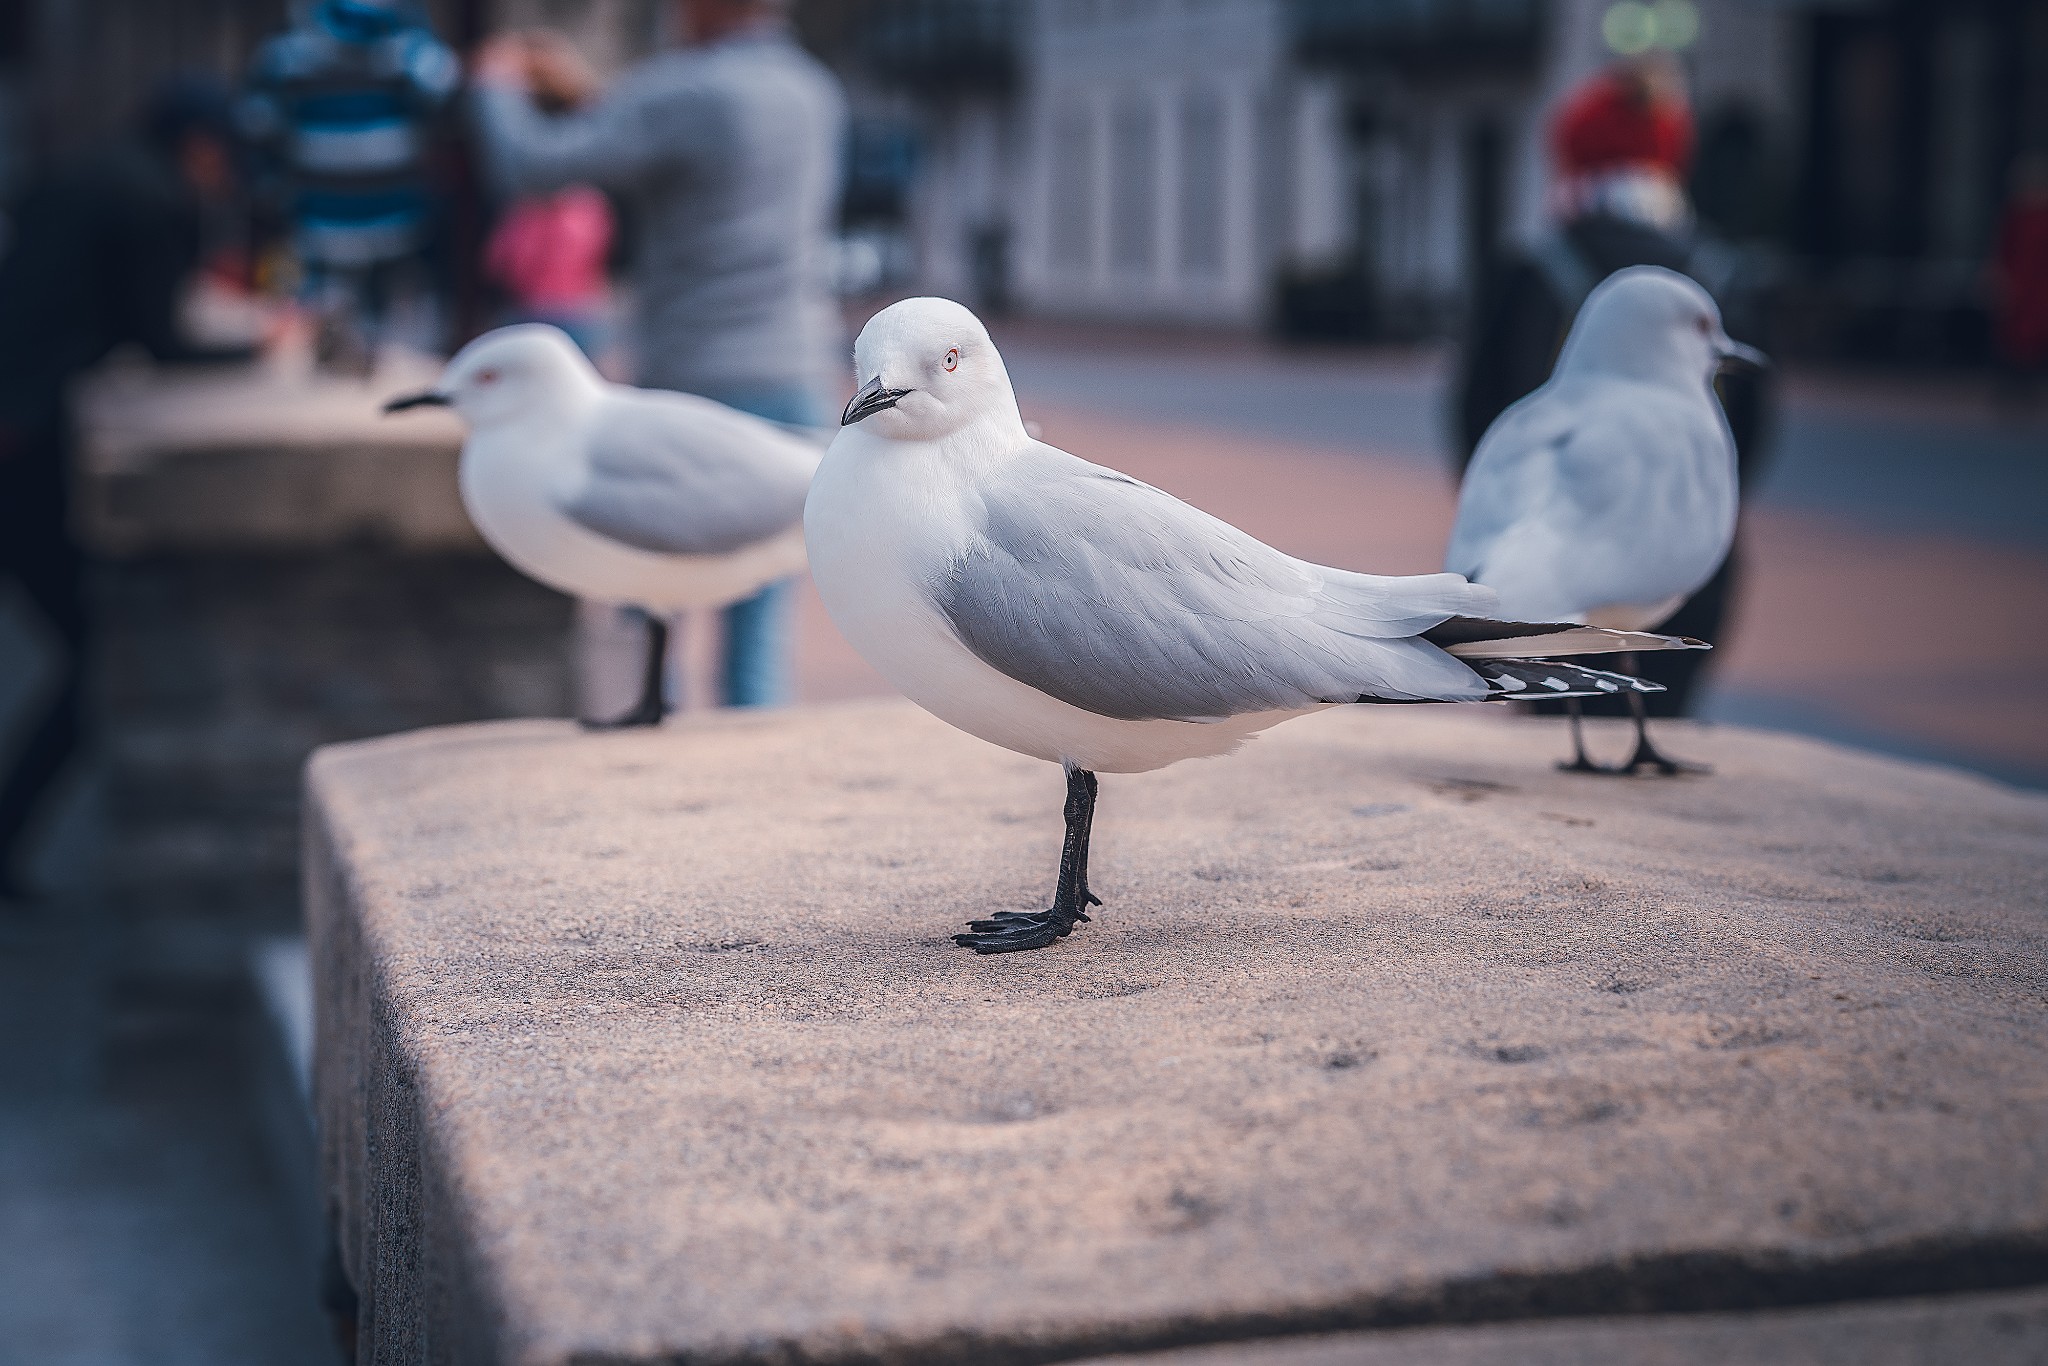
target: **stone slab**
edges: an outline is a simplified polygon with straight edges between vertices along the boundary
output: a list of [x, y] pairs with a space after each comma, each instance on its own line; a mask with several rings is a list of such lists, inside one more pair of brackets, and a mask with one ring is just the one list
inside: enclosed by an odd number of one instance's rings
[[1059, 776], [894, 702], [697, 718], [653, 734], [587, 735], [543, 721], [453, 728], [322, 750], [309, 769], [307, 896], [316, 978], [324, 1170], [372, 1361], [1037, 1361], [1311, 1331], [1547, 1314], [1723, 1309], [2048, 1281], [2048, 801], [1959, 774], [1736, 729], [1667, 728], [1670, 749], [1718, 766], [1703, 780], [1599, 780], [1557, 773], [1558, 726], [1481, 709], [1347, 709], [1283, 726], [1235, 757], [1104, 782], [1094, 882], [1108, 905], [1070, 940], [1042, 954], [977, 959], [947, 939], [969, 915], [1041, 904], [1057, 860]]
[[481, 551], [482, 545], [462, 506], [455, 477], [463, 429], [450, 413], [429, 411], [388, 419], [380, 411], [386, 397], [432, 383], [439, 365], [430, 358], [393, 353], [366, 379], [272, 367], [157, 367], [140, 364], [114, 365], [92, 376], [81, 389], [78, 517], [82, 536], [103, 554], [134, 555], [157, 551], [267, 551], [313, 549], [363, 540], [423, 550]]
[[1795, 1310], [1394, 1330], [1119, 1356], [1086, 1366], [1588, 1366], [1736, 1366], [1957, 1366], [2037, 1366], [2048, 1358], [2048, 1293], [2037, 1290], [2002, 1294], [1909, 1299]]

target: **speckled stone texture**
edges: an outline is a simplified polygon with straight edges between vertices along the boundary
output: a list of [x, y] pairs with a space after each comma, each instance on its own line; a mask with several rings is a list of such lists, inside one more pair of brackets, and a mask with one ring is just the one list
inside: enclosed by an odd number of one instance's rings
[[1560, 726], [1479, 709], [1347, 709], [1283, 726], [1235, 757], [1103, 781], [1092, 882], [1107, 904], [1069, 940], [1039, 954], [978, 958], [948, 941], [969, 916], [1045, 904], [1060, 842], [1058, 771], [964, 737], [899, 701], [712, 717], [645, 734], [585, 735], [562, 723], [514, 721], [326, 748], [309, 768], [307, 903], [315, 951], [325, 1178], [362, 1306], [366, 1362], [1035, 1361], [1294, 1333], [1551, 1314], [1737, 1308], [2048, 1281], [2048, 801], [1956, 774], [1756, 733], [1665, 728], [1670, 750], [1717, 765], [1712, 778], [1611, 780], [1558, 773]]

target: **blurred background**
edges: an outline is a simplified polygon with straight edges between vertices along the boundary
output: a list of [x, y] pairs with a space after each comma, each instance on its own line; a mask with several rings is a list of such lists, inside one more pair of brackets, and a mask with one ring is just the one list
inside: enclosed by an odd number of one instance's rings
[[[1437, 569], [1463, 458], [1494, 413], [1542, 379], [1576, 301], [1610, 270], [1644, 260], [1686, 269], [1718, 296], [1732, 333], [1777, 357], [1767, 381], [1723, 394], [1744, 453], [1746, 514], [1734, 565], [1685, 611], [1718, 647], [1704, 676], [1674, 679], [1673, 701], [1701, 719], [1782, 728], [2048, 787], [2048, 0], [2044, 0], [795, 0], [787, 20], [847, 96], [839, 200], [821, 270], [851, 332], [890, 298], [941, 292], [984, 314], [1046, 439], [1146, 478], [1301, 556], [1386, 573]], [[646, 373], [629, 325], [650, 219], [633, 197], [586, 187], [535, 199], [495, 184], [471, 112], [464, 60], [495, 33], [554, 30], [567, 48], [529, 92], [544, 117], [568, 117], [640, 61], [689, 37], [687, 0], [12, 0], [0, 5], [0, 762], [9, 765], [0, 889], [0, 1359], [47, 1363], [335, 1361], [350, 1294], [322, 1265], [325, 1239], [305, 1104], [310, 1029], [295, 888], [299, 768], [314, 745], [434, 724], [611, 711], [632, 695], [631, 631], [525, 580], [484, 551], [455, 496], [459, 425], [439, 414], [379, 418], [381, 400], [430, 382], [441, 357], [484, 328], [526, 317], [561, 323], [616, 377]], [[886, 692], [797, 585], [786, 642], [798, 701]], [[670, 695], [684, 709], [718, 697], [715, 631], [680, 630]]]

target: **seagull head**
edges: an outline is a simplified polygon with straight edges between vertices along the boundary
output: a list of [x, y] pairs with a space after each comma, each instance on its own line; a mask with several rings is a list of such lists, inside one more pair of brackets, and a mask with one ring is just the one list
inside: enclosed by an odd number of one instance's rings
[[1007, 371], [984, 327], [970, 310], [948, 299], [924, 297], [903, 300], [875, 314], [862, 330], [855, 344], [856, 392], [842, 414], [841, 427], [863, 424], [891, 440], [936, 441], [976, 424], [994, 422], [1024, 433]]
[[452, 407], [473, 428], [533, 418], [592, 394], [603, 381], [575, 343], [562, 330], [545, 324], [522, 324], [494, 330], [475, 339], [450, 359], [435, 388], [390, 400], [383, 406], [386, 414], [422, 406]]
[[1762, 353], [1727, 336], [1716, 303], [1704, 289], [1685, 275], [1656, 266], [1635, 266], [1614, 273], [1593, 290], [1579, 311], [1559, 361], [1559, 371], [1589, 372], [1643, 380], [1693, 384], [1706, 382], [1725, 367], [1760, 367], [1769, 363]]

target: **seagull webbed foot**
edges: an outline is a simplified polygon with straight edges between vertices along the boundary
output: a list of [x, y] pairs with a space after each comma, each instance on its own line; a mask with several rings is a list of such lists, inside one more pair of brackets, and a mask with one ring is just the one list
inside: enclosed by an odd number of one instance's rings
[[970, 922], [968, 932], [954, 935], [954, 942], [981, 955], [1042, 949], [1071, 933], [1076, 924], [1090, 921], [1085, 908], [1103, 904], [1088, 887], [1087, 856], [1096, 792], [1095, 774], [1078, 768], [1067, 769], [1068, 799], [1065, 810], [1066, 838], [1063, 847], [1060, 873], [1052, 907], [1039, 913], [998, 912], [988, 918]]
[[[999, 912], [988, 918], [970, 922], [969, 931], [953, 936], [955, 944], [974, 949], [979, 955], [1033, 950], [1049, 946], [1072, 932], [1074, 925], [1091, 920], [1084, 910], [1055, 908], [1046, 911], [1029, 913]], [[1100, 905], [1100, 899], [1083, 892], [1085, 904]]]
[[1625, 765], [1613, 772], [1631, 776], [1644, 768], [1660, 776], [1705, 775], [1713, 772], [1711, 765], [1671, 759], [1665, 756], [1646, 741], [1640, 743]]
[[1674, 760], [1651, 748], [1637, 750], [1624, 764], [1609, 766], [1595, 763], [1582, 755], [1570, 761], [1559, 761], [1556, 766], [1560, 771], [1601, 776], [1634, 777], [1646, 770], [1658, 776], [1707, 775], [1713, 771], [1710, 765]]
[[659, 726], [665, 717], [666, 708], [658, 703], [650, 707], [644, 702], [616, 717], [605, 719], [579, 718], [579, 725], [586, 731], [600, 732], [641, 727]]

